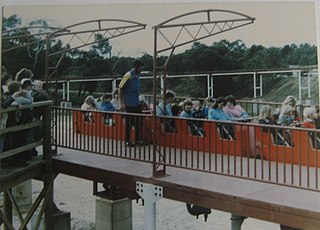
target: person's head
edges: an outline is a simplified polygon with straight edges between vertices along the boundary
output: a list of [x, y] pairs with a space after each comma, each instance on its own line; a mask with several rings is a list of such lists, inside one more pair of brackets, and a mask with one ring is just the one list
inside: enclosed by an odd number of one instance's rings
[[110, 102], [112, 98], [112, 95], [107, 93], [103, 95], [102, 98], [104, 102]]
[[23, 68], [16, 74], [15, 79], [15, 80], [20, 81], [24, 78], [32, 79], [33, 75], [32, 71], [26, 68]]
[[11, 76], [9, 73], [5, 72], [3, 72], [1, 78], [1, 85], [8, 85], [9, 82], [13, 80], [12, 74]]
[[318, 116], [317, 109], [314, 107], [306, 107], [305, 109], [304, 107], [303, 114], [303, 115], [305, 119], [309, 119], [313, 120], [317, 118]]
[[192, 107], [192, 105], [193, 105], [191, 100], [189, 99], [185, 99], [183, 105], [183, 107], [184, 111], [188, 112], [191, 111]]
[[282, 105], [286, 105], [295, 106], [297, 101], [295, 97], [290, 95], [289, 96], [288, 95], [284, 101], [283, 101]]
[[199, 100], [194, 100], [193, 102], [192, 100], [192, 105], [193, 109], [197, 111], [200, 110], [201, 106], [201, 104]]
[[260, 110], [259, 117], [259, 119], [271, 119], [272, 117], [271, 110], [272, 112], [271, 106], [269, 105], [263, 105]]
[[9, 94], [11, 94], [11, 95], [15, 93], [16, 92], [20, 91], [21, 90], [21, 86], [20, 82], [16, 81], [11, 81], [10, 83], [9, 81], [8, 88]]
[[210, 108], [213, 104], [215, 100], [214, 99], [213, 97], [209, 96], [205, 99], [204, 106], [205, 104], [205, 106]]
[[228, 105], [232, 105], [235, 106], [236, 105], [236, 101], [234, 96], [233, 95], [229, 95], [225, 97], [225, 103], [228, 107]]
[[292, 114], [292, 106], [288, 104], [286, 104], [281, 107], [280, 116], [287, 115], [287, 116], [291, 116]]
[[32, 81], [28, 78], [24, 78], [20, 81], [21, 85], [21, 88], [25, 90], [32, 90]]
[[91, 95], [90, 95], [86, 97], [84, 101], [86, 103], [89, 105], [90, 105], [94, 104], [94, 100], [95, 100], [93, 96]]
[[134, 69], [136, 74], [142, 73], [140, 72], [143, 70], [144, 64], [143, 62], [139, 60], [135, 60], [132, 64], [132, 68]]
[[176, 95], [175, 94], [172, 90], [167, 90], [164, 96], [164, 100], [165, 100], [170, 103], [171, 102], [173, 101]]
[[39, 92], [43, 90], [43, 82], [40, 80], [34, 80], [32, 84], [33, 86], [33, 90], [37, 92]]
[[217, 108], [222, 109], [225, 105], [225, 101], [224, 97], [218, 97], [214, 103], [213, 106], [214, 109], [219, 109]]

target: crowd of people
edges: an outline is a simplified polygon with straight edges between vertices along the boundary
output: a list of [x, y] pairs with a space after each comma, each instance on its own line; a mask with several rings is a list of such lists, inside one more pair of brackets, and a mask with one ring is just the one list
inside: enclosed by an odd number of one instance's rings
[[[49, 96], [43, 89], [43, 82], [35, 79], [31, 70], [23, 68], [14, 76], [3, 70], [1, 81], [1, 108], [5, 109], [9, 107], [20, 107], [23, 105], [29, 105], [35, 102], [50, 100]], [[27, 129], [8, 133], [0, 136], [0, 152], [2, 152], [25, 145], [34, 141], [37, 141], [41, 139], [41, 130], [37, 128], [33, 129]], [[32, 109], [28, 108], [29, 109], [21, 109], [5, 113], [1, 113], [1, 126], [2, 128], [25, 124], [35, 120], [41, 119], [42, 115], [42, 111], [41, 108], [36, 108]], [[17, 155], [6, 158], [1, 161], [1, 166], [24, 166], [28, 164], [27, 161], [38, 154], [35, 148], [31, 150], [25, 151]]]
[[[206, 135], [203, 128], [203, 119], [222, 121], [218, 125], [220, 133], [224, 138], [234, 138], [234, 129], [232, 123], [226, 123], [223, 121], [251, 121], [252, 117], [239, 105], [233, 95], [215, 98], [209, 96], [201, 104], [200, 100], [194, 100], [187, 98], [181, 102], [177, 102], [175, 91], [167, 90], [155, 104], [156, 115], [161, 117], [161, 121], [163, 128], [166, 132], [176, 132], [176, 126], [174, 117], [189, 118], [195, 118], [188, 121], [189, 129], [192, 135], [202, 136]], [[132, 115], [146, 111], [151, 112], [154, 106], [148, 103], [144, 95], [140, 94], [140, 74], [145, 64], [139, 60], [134, 60], [132, 67], [124, 76], [117, 89], [110, 93], [106, 93], [96, 98], [91, 95], [86, 97], [81, 107], [84, 112], [84, 118], [86, 122], [94, 122], [93, 111], [103, 111], [105, 124], [111, 126], [115, 124], [112, 118], [112, 112], [120, 111], [129, 113], [125, 116], [125, 121], [126, 145], [130, 147], [145, 144], [140, 135], [140, 131], [143, 124], [143, 117]], [[2, 73], [1, 86], [1, 107], [6, 108], [10, 106], [18, 106], [35, 102], [48, 100], [49, 96], [43, 89], [43, 82], [39, 80], [35, 80], [31, 71], [27, 69], [23, 68], [14, 77], [5, 71]], [[311, 106], [304, 108], [303, 114], [304, 120], [297, 111], [298, 106], [296, 97], [289, 95], [283, 102], [281, 107], [274, 109], [269, 105], [263, 105], [260, 109], [258, 123], [265, 125], [288, 126], [299, 126], [304, 128], [315, 129], [320, 129], [319, 108]], [[41, 112], [36, 109], [26, 109], [1, 115], [1, 125], [8, 127], [20, 124], [24, 124], [36, 119], [41, 119]], [[9, 134], [0, 136], [0, 150], [3, 151], [31, 142], [35, 135], [27, 135], [21, 131], [20, 133]], [[276, 140], [279, 144], [286, 144], [291, 145], [290, 135], [283, 133], [282, 137], [277, 137]], [[25, 153], [20, 156], [20, 160], [13, 159], [12, 162], [25, 162], [31, 156], [36, 155], [35, 150], [31, 150], [34, 152]], [[130, 132], [134, 128], [136, 133], [135, 140], [131, 140]], [[29, 137], [29, 139], [23, 138], [15, 138], [20, 135], [24, 135]]]

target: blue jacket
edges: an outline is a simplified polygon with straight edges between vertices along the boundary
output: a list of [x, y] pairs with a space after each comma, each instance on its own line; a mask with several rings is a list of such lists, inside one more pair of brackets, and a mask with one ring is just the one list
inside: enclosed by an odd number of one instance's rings
[[216, 120], [227, 121], [231, 120], [231, 117], [227, 114], [222, 111], [224, 110], [217, 108], [219, 109], [210, 109], [208, 113], [208, 119], [211, 120]]
[[115, 109], [111, 102], [102, 102], [100, 107], [100, 111], [115, 111]]
[[124, 103], [126, 106], [130, 106], [134, 107], [139, 105], [140, 103], [139, 99], [140, 91], [140, 86], [139, 75], [137, 75], [134, 70], [135, 69], [132, 69], [124, 75], [119, 85], [119, 89], [120, 88], [124, 98]]

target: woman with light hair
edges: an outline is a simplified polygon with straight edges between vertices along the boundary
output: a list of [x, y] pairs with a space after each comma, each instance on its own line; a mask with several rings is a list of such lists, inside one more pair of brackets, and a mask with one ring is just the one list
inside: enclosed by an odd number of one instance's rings
[[97, 107], [95, 103], [95, 98], [91, 95], [90, 95], [86, 97], [83, 104], [81, 105], [81, 109], [84, 110], [89, 110], [86, 112], [84, 112], [84, 115], [85, 121], [90, 122], [94, 122], [93, 116], [92, 112], [87, 112], [90, 111], [97, 110]]
[[296, 109], [297, 104], [297, 100], [294, 96], [290, 95], [286, 97], [286, 98], [283, 102], [281, 108], [279, 116], [279, 122], [277, 122], [281, 125], [285, 125], [286, 126], [290, 125], [296, 121], [300, 121], [299, 115]]
[[315, 107], [305, 107], [303, 111], [303, 115], [305, 120], [302, 124], [301, 127], [306, 128], [316, 129], [315, 120], [318, 116], [318, 115], [317, 111]]
[[318, 117], [318, 112], [316, 108], [314, 107], [305, 107], [303, 111], [303, 115], [305, 119], [301, 126], [303, 128], [312, 129], [315, 131], [311, 131], [310, 130], [309, 135], [312, 140], [312, 144], [314, 149], [315, 148], [320, 149], [320, 142], [319, 133], [314, 130], [316, 130], [316, 126], [315, 121]]

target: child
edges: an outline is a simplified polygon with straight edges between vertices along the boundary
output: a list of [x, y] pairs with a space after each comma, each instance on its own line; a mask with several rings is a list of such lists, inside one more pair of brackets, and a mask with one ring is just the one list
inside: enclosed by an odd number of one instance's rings
[[[104, 94], [102, 97], [102, 101], [100, 107], [100, 111], [111, 112], [109, 111], [114, 111], [116, 110], [112, 103], [111, 104], [112, 95], [110, 94]], [[104, 123], [107, 125], [111, 126], [113, 125], [112, 114], [110, 114], [106, 113], [104, 116]]]
[[193, 117], [192, 116], [192, 107], [193, 105], [191, 100], [189, 99], [185, 99], [184, 103], [183, 104], [183, 110], [180, 115], [180, 117], [189, 118]]

